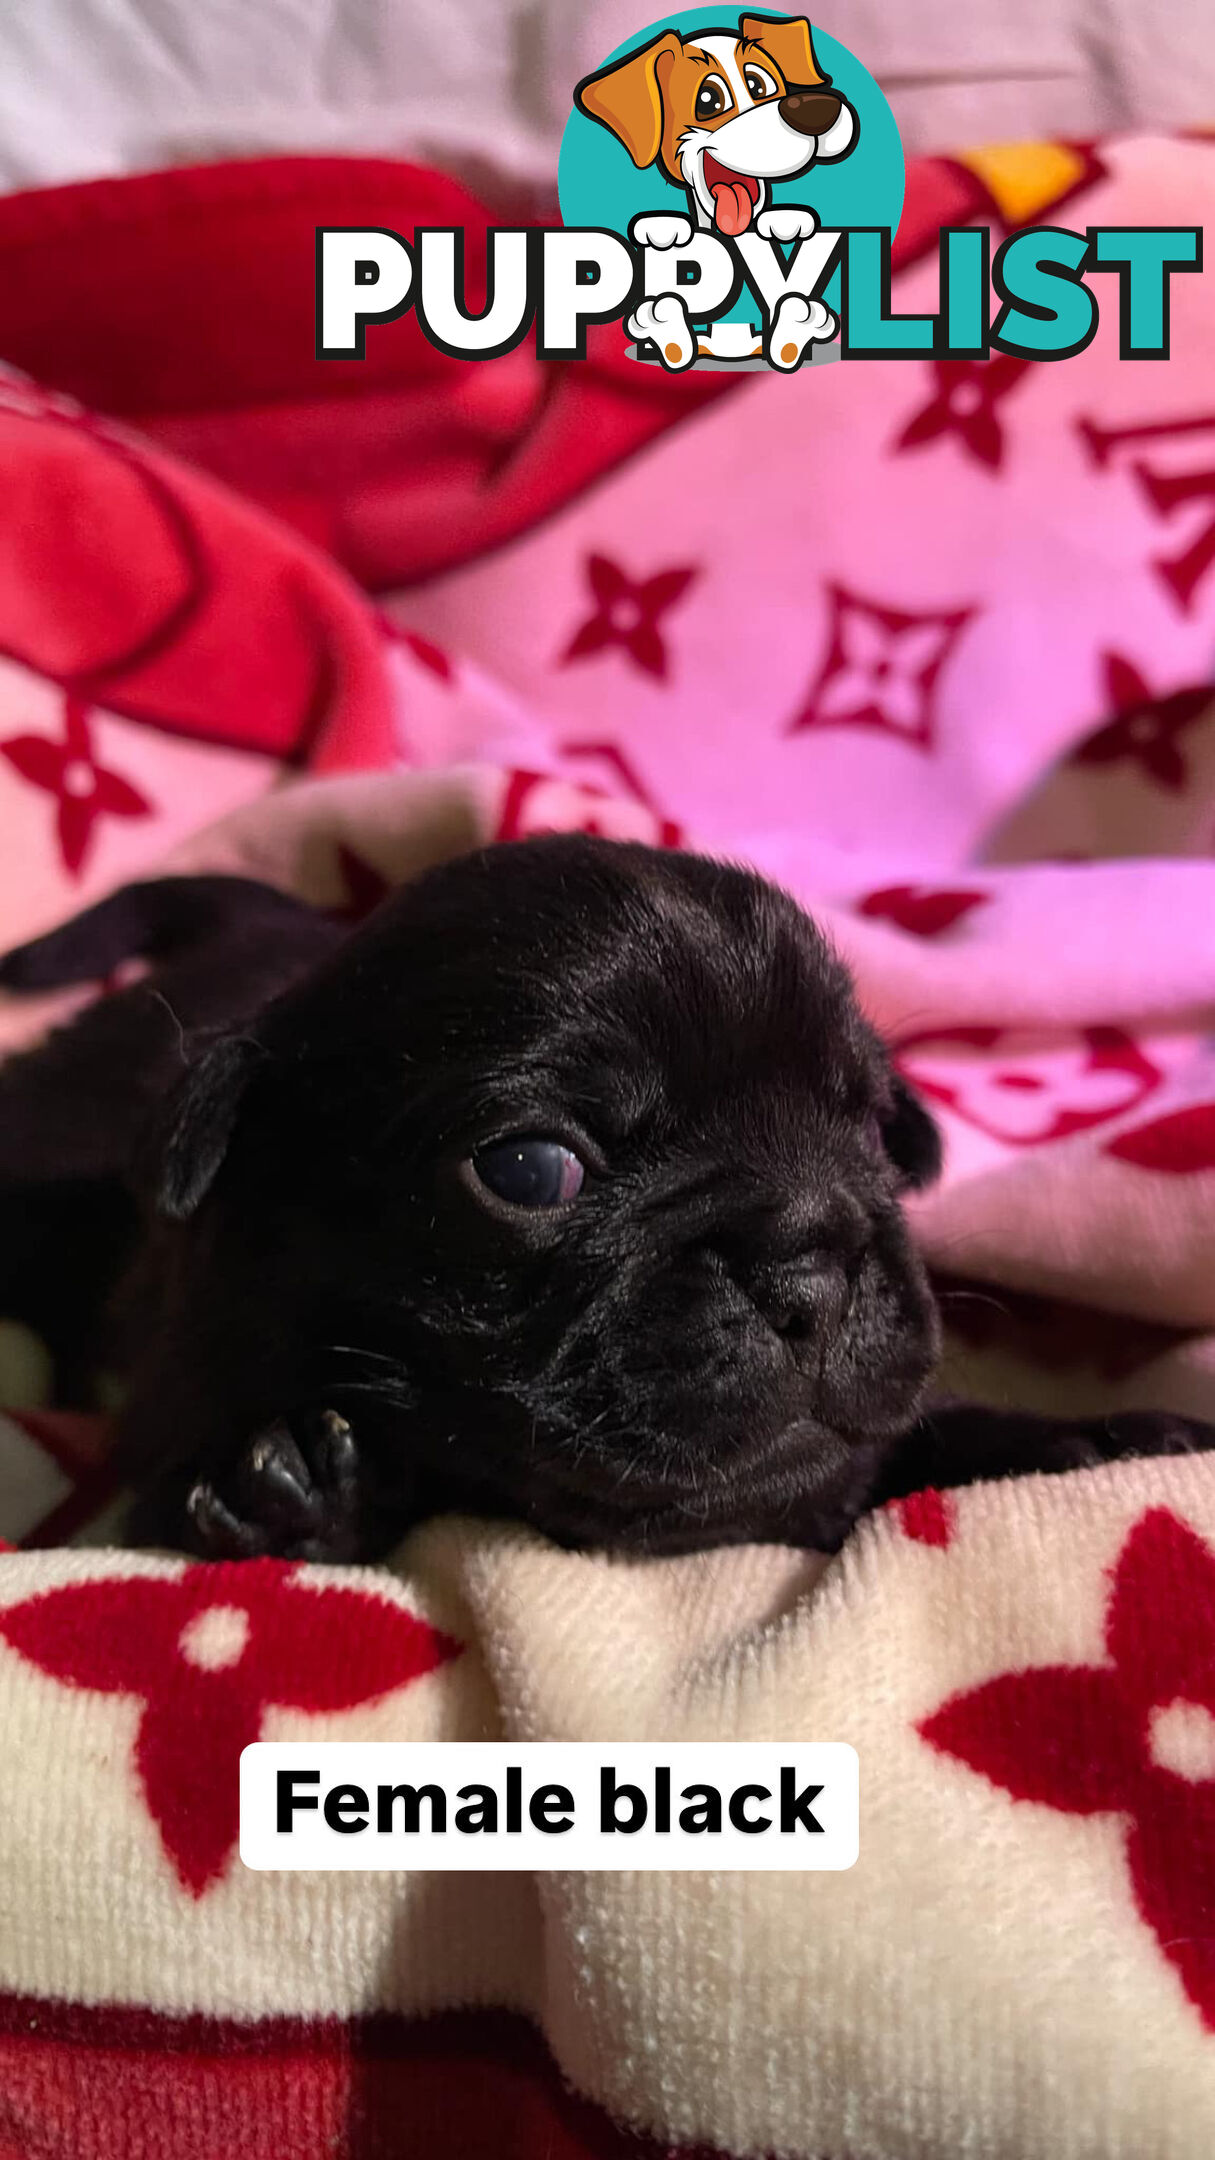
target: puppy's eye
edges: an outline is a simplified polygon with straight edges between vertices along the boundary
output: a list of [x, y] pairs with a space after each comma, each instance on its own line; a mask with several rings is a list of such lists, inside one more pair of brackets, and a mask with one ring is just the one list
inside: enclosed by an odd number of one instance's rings
[[479, 1181], [496, 1197], [518, 1207], [532, 1209], [554, 1208], [576, 1197], [584, 1183], [585, 1171], [583, 1163], [567, 1146], [549, 1139], [521, 1134], [478, 1150], [472, 1157], [472, 1168]]
[[762, 68], [752, 64], [744, 72], [744, 80], [750, 96], [757, 101], [767, 98], [775, 92], [777, 86], [771, 76]]
[[697, 119], [703, 121], [716, 117], [725, 111], [732, 100], [726, 84], [719, 76], [709, 75], [702, 83], [695, 102], [695, 114]]

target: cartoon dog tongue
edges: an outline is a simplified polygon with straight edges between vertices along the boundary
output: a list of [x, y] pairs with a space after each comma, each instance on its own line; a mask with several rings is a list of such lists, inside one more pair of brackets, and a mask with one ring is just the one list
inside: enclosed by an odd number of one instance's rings
[[747, 229], [760, 195], [760, 184], [755, 178], [739, 174], [723, 164], [710, 153], [706, 153], [703, 170], [705, 180], [714, 202], [714, 222], [717, 229], [727, 237], [735, 237]]
[[712, 187], [715, 225], [725, 236], [734, 237], [745, 231], [751, 218], [753, 204], [751, 193], [742, 182], [720, 180]]

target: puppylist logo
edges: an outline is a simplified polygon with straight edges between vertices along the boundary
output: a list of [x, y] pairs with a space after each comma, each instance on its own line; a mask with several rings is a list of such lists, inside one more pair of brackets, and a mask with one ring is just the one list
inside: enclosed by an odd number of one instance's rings
[[467, 292], [462, 229], [417, 229], [412, 240], [385, 228], [318, 227], [316, 239], [317, 357], [361, 360], [368, 328], [413, 311], [426, 339], [454, 358], [489, 359], [513, 350], [533, 328], [541, 359], [585, 359], [588, 326], [622, 320], [634, 359], [669, 370], [750, 367], [788, 373], [827, 359], [976, 360], [1000, 353], [1039, 362], [1072, 358], [1094, 339], [1100, 318], [1099, 286], [1117, 307], [1122, 359], [1169, 358], [1171, 275], [1202, 270], [1202, 230], [1195, 226], [1021, 227], [993, 248], [990, 230], [971, 224], [940, 228], [938, 311], [898, 316], [891, 309], [891, 246], [902, 213], [905, 173], [897, 125], [879, 88], [857, 57], [803, 16], [743, 13], [721, 6], [680, 11], [640, 30], [576, 85], [560, 156], [558, 190], [564, 229], [498, 228], [487, 233], [485, 298]]
[[606, 220], [631, 242], [640, 270], [625, 322], [635, 356], [677, 372], [696, 365], [759, 365], [790, 372], [813, 358], [837, 357], [840, 249], [845, 226], [892, 234], [899, 224], [904, 194], [904, 158], [894, 117], [876, 83], [853, 55], [803, 17], [747, 14], [721, 7], [681, 13], [638, 34], [577, 85], [559, 165], [559, 198], [567, 228]]

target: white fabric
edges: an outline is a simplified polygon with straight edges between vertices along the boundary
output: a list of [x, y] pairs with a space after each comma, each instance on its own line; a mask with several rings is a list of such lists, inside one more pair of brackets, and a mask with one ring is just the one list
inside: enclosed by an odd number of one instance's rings
[[[215, 1876], [190, 1894], [174, 1864], [164, 1814], [140, 1765], [141, 1701], [99, 1670], [121, 1646], [123, 1585], [153, 1585], [142, 1642], [169, 1647], [182, 1564], [144, 1555], [39, 1553], [7, 1557], [0, 1575], [0, 1880], [0, 1989], [247, 2018], [504, 2003], [538, 2022], [571, 2084], [635, 2127], [729, 2153], [886, 2160], [1208, 2160], [1215, 2146], [1212, 2036], [1202, 1975], [1181, 1955], [1202, 1913], [1205, 1756], [1163, 1787], [1151, 1767], [1180, 1728], [1143, 1727], [1136, 1824], [1123, 1806], [1111, 1725], [1100, 1711], [1048, 1737], [983, 1692], [1020, 1673], [1041, 1691], [1112, 1679], [1110, 1612], [1118, 1596], [1132, 1624], [1148, 1609], [1134, 1687], [1169, 1707], [1171, 1642], [1210, 1638], [1215, 1497], [1209, 1460], [1190, 1458], [975, 1489], [952, 1499], [937, 1536], [893, 1510], [866, 1522], [838, 1561], [756, 1547], [632, 1564], [563, 1552], [521, 1533], [446, 1521], [418, 1532], [387, 1572], [309, 1569], [277, 1587], [238, 1567], [198, 1575], [202, 1606], [253, 1600], [244, 1658], [256, 1690], [274, 1640], [275, 1599], [292, 1597], [298, 1673], [313, 1671], [337, 1607], [399, 1625], [410, 1612], [445, 1630], [460, 1650], [436, 1671], [334, 1713], [264, 1705], [264, 1739], [841, 1739], [857, 1746], [862, 1774], [861, 1858], [849, 1873], [274, 1874], [245, 1870], [231, 1841]], [[974, 1749], [1043, 1788], [1021, 1800], [922, 1729], [961, 1697], [973, 1702]], [[87, 1678], [64, 1684], [82, 1656], [54, 1600], [89, 1598]], [[219, 1733], [238, 1666], [211, 1673], [195, 1693]], [[193, 1763], [164, 1695], [157, 1728], [163, 1757]], [[209, 1778], [236, 1781], [231, 1734], [207, 1759]], [[1160, 1837], [1171, 1818], [1184, 1850], [1171, 1861]]]
[[[471, 173], [488, 166], [517, 179], [550, 180], [575, 81], [647, 20], [646, 0], [460, 0], [460, 6], [422, 7], [414, 0], [111, 0], [10, 0], [0, 11], [0, 188], [15, 189], [225, 157], [306, 150], [419, 155]], [[1096, 134], [1114, 128], [1215, 123], [1215, 13], [1206, 0], [1092, 0], [1019, 0], [1015, 11], [995, 0], [962, 9], [941, 0], [902, 10], [887, 0], [839, 0], [822, 25], [856, 52], [887, 89], [910, 154], [972, 142]]]

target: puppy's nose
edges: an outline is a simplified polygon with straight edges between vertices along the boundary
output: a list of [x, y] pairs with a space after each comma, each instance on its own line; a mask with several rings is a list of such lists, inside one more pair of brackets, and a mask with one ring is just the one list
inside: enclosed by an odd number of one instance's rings
[[845, 1269], [836, 1261], [825, 1257], [765, 1272], [751, 1286], [752, 1301], [773, 1331], [793, 1349], [812, 1339], [819, 1339], [837, 1325], [842, 1317], [847, 1291]]
[[832, 90], [823, 88], [790, 91], [779, 101], [778, 108], [781, 118], [797, 132], [807, 136], [825, 134], [838, 118], [842, 107], [842, 98]]

